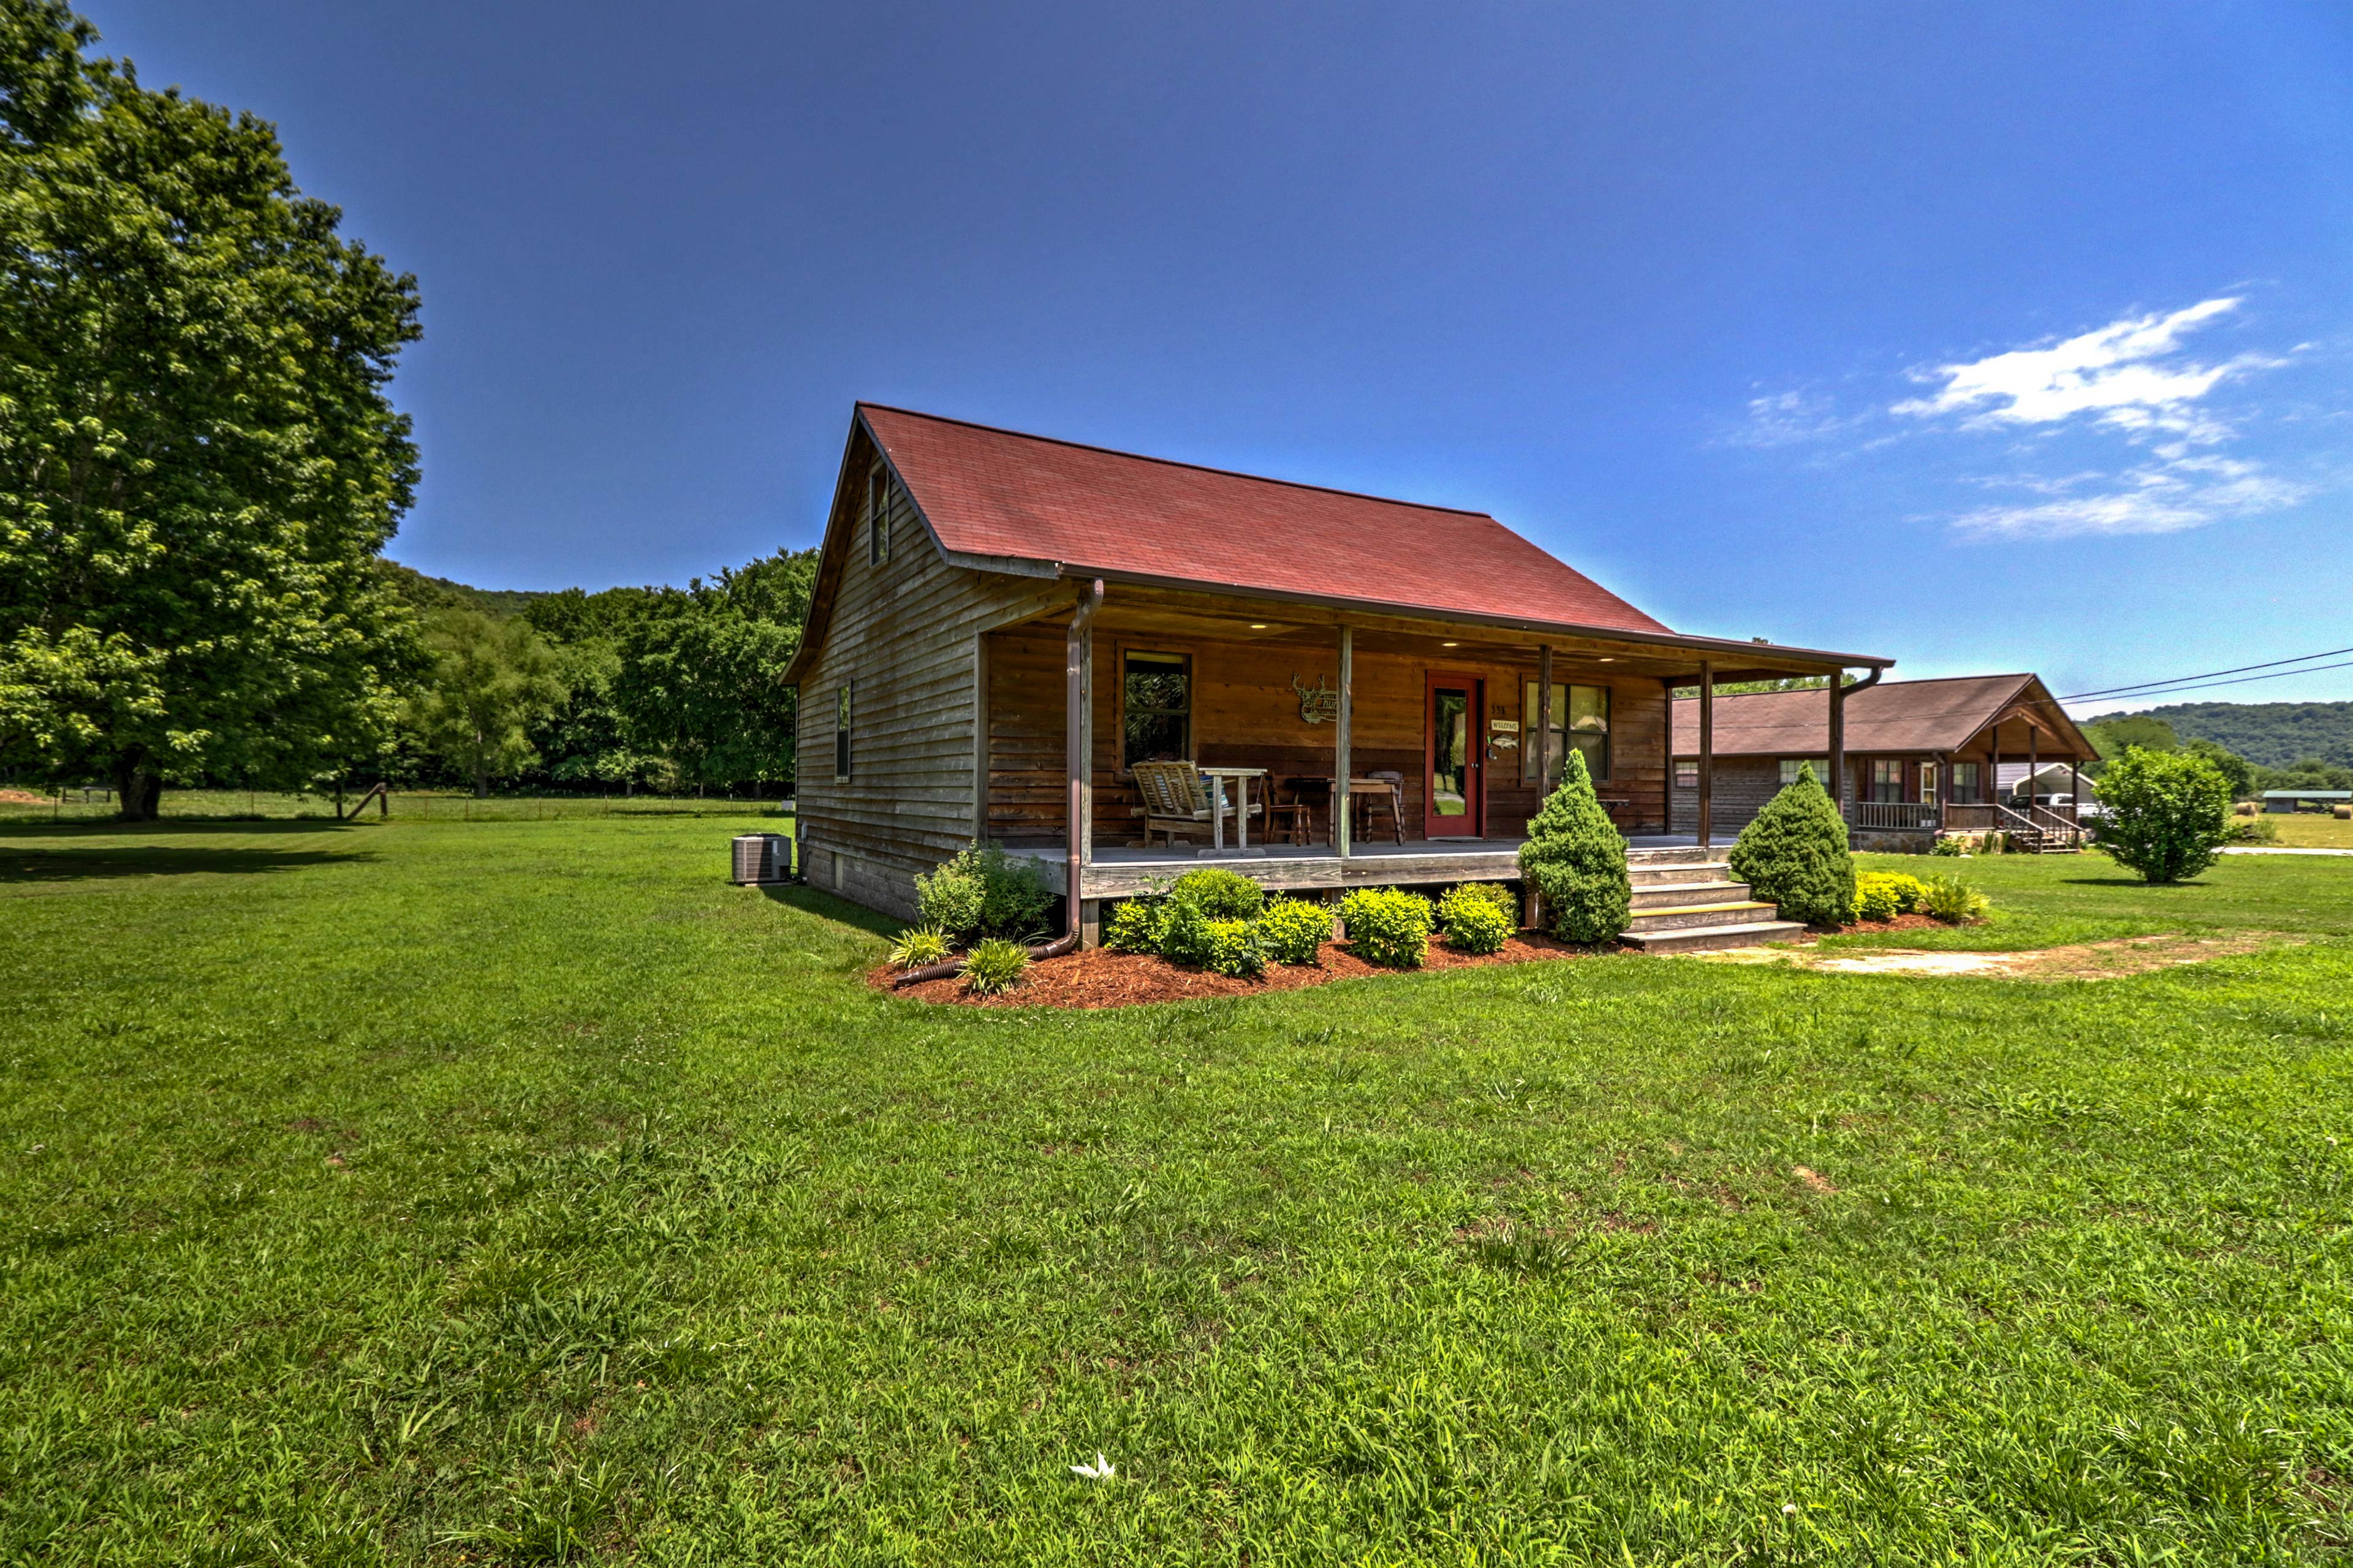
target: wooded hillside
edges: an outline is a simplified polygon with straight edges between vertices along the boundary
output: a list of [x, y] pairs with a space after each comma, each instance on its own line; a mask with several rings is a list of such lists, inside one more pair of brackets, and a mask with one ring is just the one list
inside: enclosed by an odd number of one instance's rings
[[2258, 764], [2283, 768], [2301, 760], [2316, 757], [2338, 765], [2353, 765], [2353, 701], [2299, 703], [2245, 703], [2214, 702], [2173, 704], [2139, 711], [2166, 721], [2182, 740], [2210, 740]]

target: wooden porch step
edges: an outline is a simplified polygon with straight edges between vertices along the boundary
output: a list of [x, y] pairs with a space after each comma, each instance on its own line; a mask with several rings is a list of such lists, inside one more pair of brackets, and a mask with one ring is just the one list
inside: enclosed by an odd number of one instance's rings
[[1801, 933], [1806, 928], [1801, 923], [1774, 920], [1751, 921], [1739, 924], [1689, 927], [1656, 931], [1630, 931], [1622, 938], [1626, 944], [1646, 953], [1662, 954], [1731, 949], [1786, 940]]
[[1776, 906], [1754, 900], [1739, 900], [1636, 910], [1628, 927], [1630, 933], [1645, 933], [1706, 927], [1739, 925], [1778, 916]]
[[1682, 884], [1708, 883], [1730, 884], [1728, 863], [1721, 858], [1650, 863], [1630, 859], [1629, 875], [1631, 885], [1636, 888]]
[[1746, 883], [1725, 880], [1694, 881], [1637, 884], [1631, 888], [1631, 907], [1638, 911], [1660, 908], [1685, 907], [1722, 901], [1747, 900], [1751, 889]]

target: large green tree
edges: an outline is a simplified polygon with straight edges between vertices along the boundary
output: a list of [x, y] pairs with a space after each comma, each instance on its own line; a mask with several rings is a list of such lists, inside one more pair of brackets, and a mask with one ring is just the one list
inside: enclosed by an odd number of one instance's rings
[[152, 817], [163, 780], [210, 775], [285, 785], [305, 783], [373, 751], [387, 730], [411, 643], [375, 561], [410, 501], [417, 470], [408, 424], [385, 396], [398, 349], [418, 336], [416, 282], [338, 233], [339, 211], [298, 191], [268, 122], [139, 85], [130, 64], [88, 58], [93, 31], [56, 0], [0, 0], [0, 760], [55, 775], [111, 774], [127, 818]]
[[638, 747], [665, 754], [688, 779], [703, 784], [789, 781], [795, 774], [797, 710], [793, 693], [782, 684], [783, 670], [798, 646], [814, 580], [815, 551], [782, 552], [721, 574], [717, 581], [666, 594], [624, 628], [617, 641], [619, 668], [611, 690], [626, 734]]
[[510, 776], [539, 758], [529, 736], [532, 726], [555, 710], [567, 696], [554, 654], [524, 620], [494, 618], [474, 611], [450, 610], [434, 616], [427, 637], [434, 659], [430, 680], [406, 705], [404, 717], [427, 747], [471, 781], [478, 797], [487, 795], [491, 779]]

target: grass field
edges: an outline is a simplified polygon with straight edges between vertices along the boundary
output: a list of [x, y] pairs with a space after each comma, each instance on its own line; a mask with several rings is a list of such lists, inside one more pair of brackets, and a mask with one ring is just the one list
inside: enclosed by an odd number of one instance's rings
[[[502, 794], [478, 800], [466, 792], [417, 790], [394, 793], [391, 815], [408, 822], [540, 821], [619, 816], [702, 816], [776, 815], [776, 801], [713, 797], [648, 795], [620, 796]], [[174, 788], [163, 793], [158, 815], [166, 821], [332, 820], [336, 816], [332, 795]], [[0, 800], [0, 826], [52, 822], [102, 823], [113, 820], [119, 807], [102, 790], [74, 790], [40, 803]], [[372, 819], [383, 815], [372, 805], [366, 812]], [[347, 809], [356, 802], [355, 791], [345, 801]]]
[[[724, 822], [659, 817], [473, 824], [0, 826], [0, 1562], [16, 1563], [2192, 1563], [2331, 1562], [2353, 1541], [2353, 863], [2245, 858], [2179, 890], [2138, 890], [2094, 857], [1967, 861], [2005, 909], [1984, 940], [2171, 921], [2299, 932], [2302, 945], [2112, 982], [2047, 984], [1824, 974], [1630, 957], [1454, 971], [1227, 1002], [1085, 1016], [926, 1008], [864, 989], [882, 924], [819, 895], [727, 887]], [[1115, 1479], [1071, 1475], [1101, 1450]]]
[[2353, 821], [2337, 819], [2332, 816], [2312, 813], [2286, 814], [2270, 814], [2266, 818], [2277, 829], [2279, 844], [2283, 846], [2315, 847], [2353, 848]]

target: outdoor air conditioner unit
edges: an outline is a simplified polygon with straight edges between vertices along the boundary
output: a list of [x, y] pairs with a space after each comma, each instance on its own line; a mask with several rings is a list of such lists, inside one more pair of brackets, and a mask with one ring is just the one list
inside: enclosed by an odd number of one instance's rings
[[766, 833], [740, 835], [733, 840], [733, 881], [739, 886], [780, 882], [789, 879], [791, 868], [790, 841], [784, 835]]

